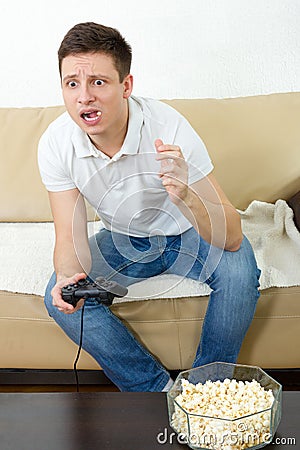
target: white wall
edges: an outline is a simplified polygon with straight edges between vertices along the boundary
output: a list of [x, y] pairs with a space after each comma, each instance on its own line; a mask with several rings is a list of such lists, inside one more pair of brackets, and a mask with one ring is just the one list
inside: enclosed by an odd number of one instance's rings
[[1, 93], [0, 106], [41, 106], [62, 104], [56, 58], [57, 50], [64, 35], [75, 23], [86, 21], [94, 21], [118, 28], [132, 46], [134, 54], [132, 70], [135, 81], [134, 93], [155, 98], [212, 97], [219, 98], [293, 91], [300, 91], [300, 0], [154, 0], [150, 1], [132, 0], [53, 0], [48, 2], [41, 0], [11, 1], [1, 1], [0, 12], [1, 65], [0, 79]]

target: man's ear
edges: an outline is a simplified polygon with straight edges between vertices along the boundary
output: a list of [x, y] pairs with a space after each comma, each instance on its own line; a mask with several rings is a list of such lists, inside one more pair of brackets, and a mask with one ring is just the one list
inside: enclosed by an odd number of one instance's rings
[[132, 92], [133, 86], [133, 76], [130, 74], [128, 74], [124, 79], [122, 85], [123, 83], [123, 98], [128, 99], [130, 96]]

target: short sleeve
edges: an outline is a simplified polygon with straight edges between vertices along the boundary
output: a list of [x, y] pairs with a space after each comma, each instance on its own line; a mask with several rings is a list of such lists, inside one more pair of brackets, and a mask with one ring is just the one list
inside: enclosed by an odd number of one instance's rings
[[190, 124], [182, 115], [179, 120], [174, 140], [174, 144], [179, 146], [188, 164], [189, 173], [189, 177], [188, 181], [190, 185], [203, 178], [213, 170], [213, 164], [203, 141]]
[[57, 143], [55, 143], [48, 130], [42, 135], [42, 136], [39, 142], [38, 149], [38, 163], [42, 181], [48, 191], [55, 192], [69, 190], [77, 187], [67, 173], [67, 169], [64, 165], [62, 156], [59, 151], [59, 147]]

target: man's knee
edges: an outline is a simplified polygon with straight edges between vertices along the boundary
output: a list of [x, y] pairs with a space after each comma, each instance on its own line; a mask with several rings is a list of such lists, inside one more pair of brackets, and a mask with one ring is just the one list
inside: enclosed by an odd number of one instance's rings
[[253, 288], [257, 288], [259, 284], [260, 271], [257, 266], [256, 259], [249, 241], [245, 237], [239, 250], [235, 252], [225, 251], [224, 252], [216, 271], [216, 278], [221, 279], [225, 282], [227, 281], [236, 286], [237, 289]]
[[44, 302], [49, 314], [51, 315], [51, 311], [52, 313], [54, 307], [53, 305], [53, 301], [52, 297], [51, 292], [56, 283], [56, 276], [55, 272], [54, 272], [51, 277], [46, 288], [44, 299]]

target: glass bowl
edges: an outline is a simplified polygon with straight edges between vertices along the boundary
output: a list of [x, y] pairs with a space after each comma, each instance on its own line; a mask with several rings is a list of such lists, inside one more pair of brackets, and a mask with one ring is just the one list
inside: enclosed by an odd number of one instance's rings
[[219, 362], [217, 362], [181, 372], [176, 379], [174, 384], [167, 394], [169, 421], [170, 425], [177, 434], [177, 442], [187, 444], [191, 449], [238, 450], [262, 448], [271, 442], [275, 434], [281, 418], [282, 386], [259, 367]]

